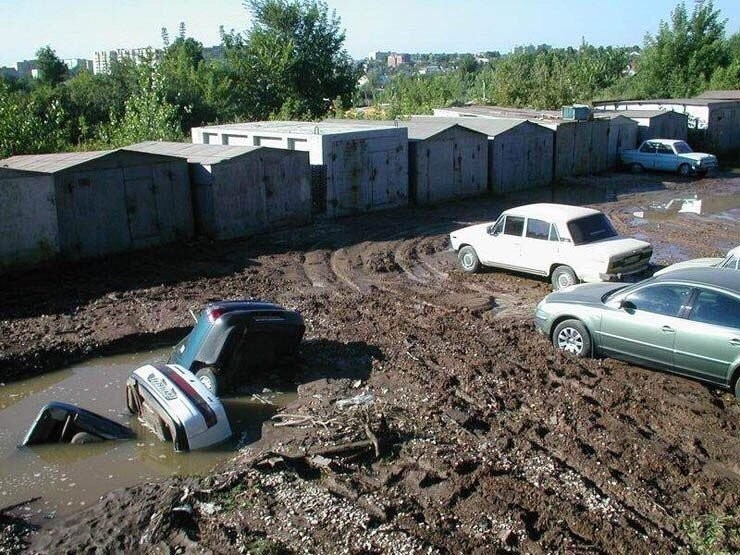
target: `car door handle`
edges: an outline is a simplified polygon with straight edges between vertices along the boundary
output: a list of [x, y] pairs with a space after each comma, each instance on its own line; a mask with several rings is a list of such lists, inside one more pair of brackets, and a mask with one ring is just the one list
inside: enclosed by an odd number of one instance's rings
[[740, 339], [736, 338], [734, 338], [729, 341], [731, 345], [736, 347], [740, 347]]
[[665, 333], [675, 333], [675, 329], [669, 326], [665, 325], [660, 329]]

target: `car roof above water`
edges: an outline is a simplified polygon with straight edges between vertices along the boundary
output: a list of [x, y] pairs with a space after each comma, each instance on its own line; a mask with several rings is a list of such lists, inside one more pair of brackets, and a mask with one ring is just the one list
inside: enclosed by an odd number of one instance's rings
[[259, 300], [236, 300], [232, 301], [221, 301], [209, 303], [204, 309], [207, 310], [217, 308], [229, 311], [251, 311], [274, 310], [284, 310], [283, 307], [273, 303], [266, 302]]
[[724, 289], [740, 295], [740, 273], [736, 270], [727, 268], [707, 267], [677, 269], [654, 278], [656, 282], [676, 282], [674, 281], [686, 282], [698, 285], [712, 286]]
[[594, 209], [578, 206], [550, 203], [538, 203], [520, 206], [506, 210], [503, 213], [508, 215], [521, 216], [545, 220], [551, 222], [567, 222], [575, 219], [600, 213], [599, 211]]

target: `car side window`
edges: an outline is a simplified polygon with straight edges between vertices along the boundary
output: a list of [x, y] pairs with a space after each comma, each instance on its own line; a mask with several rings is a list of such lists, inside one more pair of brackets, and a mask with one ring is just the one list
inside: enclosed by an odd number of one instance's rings
[[549, 240], [559, 242], [560, 240], [559, 234], [555, 225], [556, 224], [551, 224], [549, 232]]
[[655, 145], [652, 143], [644, 143], [640, 148], [640, 152], [645, 153], [654, 153], [655, 151]]
[[504, 234], [506, 235], [517, 236], [521, 237], [523, 233], [524, 227], [524, 217], [511, 216], [507, 216], [504, 228]]
[[526, 227], [526, 237], [535, 239], [548, 240], [549, 237], [550, 223], [540, 220], [529, 218], [528, 217]]
[[674, 154], [674, 153], [670, 146], [664, 144], [658, 143], [657, 146], [657, 153], [662, 154]]
[[689, 318], [694, 321], [721, 326], [740, 329], [740, 301], [724, 294], [708, 290], [701, 290], [694, 302], [692, 311]]
[[625, 300], [633, 305], [634, 309], [641, 311], [669, 316], [677, 317], [682, 307], [687, 302], [692, 289], [687, 286], [661, 284], [642, 288], [628, 296]]
[[738, 269], [738, 263], [740, 260], [737, 256], [731, 255], [733, 256], [728, 257], [721, 265], [722, 268]]

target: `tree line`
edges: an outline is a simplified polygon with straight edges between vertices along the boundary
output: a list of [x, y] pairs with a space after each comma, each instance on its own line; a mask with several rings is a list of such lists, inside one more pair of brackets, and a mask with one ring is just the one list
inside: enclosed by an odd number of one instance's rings
[[[726, 22], [711, 1], [697, 1], [690, 12], [681, 2], [654, 35], [647, 34], [642, 47], [595, 47], [584, 43], [579, 48], [521, 47], [506, 55], [493, 54], [487, 64], [478, 64], [472, 55], [460, 56], [454, 70], [431, 75], [396, 74], [380, 89], [372, 78], [363, 91], [357, 84], [363, 68], [354, 63], [344, 48], [345, 34], [339, 17], [321, 0], [245, 0], [245, 8], [252, 14], [252, 26], [244, 32], [220, 32], [224, 58], [205, 58], [203, 45], [187, 35], [183, 24], [174, 42], [163, 28], [163, 52], [138, 62], [125, 58], [113, 61], [108, 73], [94, 74], [84, 71], [71, 74], [49, 45], [37, 51], [39, 79], [0, 80], [0, 158], [14, 154], [111, 148], [146, 140], [184, 140], [193, 126], [224, 122], [273, 119], [315, 120], [329, 114], [341, 117], [350, 106], [375, 105], [374, 115], [383, 118], [430, 112], [433, 108], [471, 101], [484, 104], [555, 109], [563, 105], [607, 98], [689, 97], [708, 89], [740, 89], [740, 32], [726, 37]], [[636, 74], [625, 71], [633, 63]]]

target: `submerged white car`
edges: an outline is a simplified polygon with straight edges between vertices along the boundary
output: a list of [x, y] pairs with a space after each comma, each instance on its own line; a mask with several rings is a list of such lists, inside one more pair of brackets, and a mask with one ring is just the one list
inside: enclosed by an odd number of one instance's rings
[[232, 433], [228, 419], [221, 401], [191, 372], [176, 364], [148, 364], [135, 370], [127, 381], [126, 388], [127, 405], [130, 412], [138, 416], [142, 423], [163, 441], [172, 442], [176, 452], [205, 448], [226, 441], [231, 437]]
[[613, 281], [644, 272], [652, 255], [652, 246], [644, 241], [620, 236], [604, 214], [594, 209], [568, 205], [542, 203], [521, 206], [504, 211], [495, 222], [477, 224], [450, 233], [451, 247], [456, 251], [463, 271], [476, 272], [483, 266], [497, 267], [549, 277], [556, 290], [581, 282]]
[[736, 270], [740, 270], [740, 245], [729, 251], [724, 258], [705, 258], [693, 259], [673, 264], [654, 273], [655, 276], [680, 269], [703, 267], [715, 267], [728, 268]]

